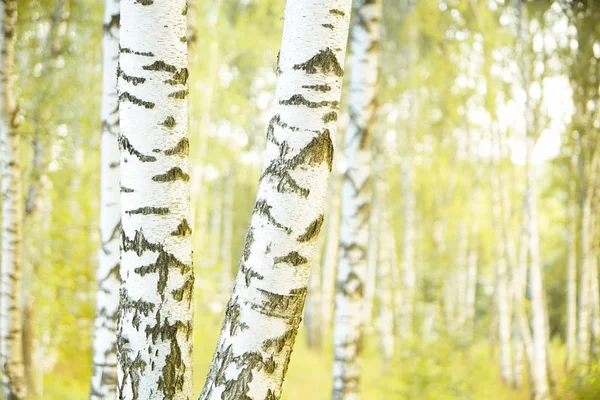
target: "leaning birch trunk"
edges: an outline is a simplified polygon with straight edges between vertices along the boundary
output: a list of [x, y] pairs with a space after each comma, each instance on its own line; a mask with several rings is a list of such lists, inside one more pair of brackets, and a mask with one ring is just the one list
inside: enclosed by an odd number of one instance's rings
[[219, 282], [220, 291], [219, 296], [222, 298], [220, 302], [224, 309], [228, 299], [227, 298], [232, 286], [232, 246], [233, 232], [234, 214], [234, 199], [235, 177], [233, 168], [231, 167], [224, 178], [223, 194], [222, 223], [222, 230], [220, 258], [221, 270]]
[[349, 110], [350, 120], [348, 128], [345, 133], [344, 152], [347, 168], [342, 183], [340, 241], [335, 302], [333, 345], [334, 351], [332, 400], [351, 400], [360, 398], [360, 378], [363, 325], [364, 292], [367, 266], [368, 230], [371, 195], [371, 141], [370, 137], [374, 127], [379, 62], [377, 49], [380, 38], [382, 12], [380, 0], [357, 0], [354, 11], [355, 17], [351, 35], [351, 74], [349, 80]]
[[351, 4], [349, 0], [288, 0], [286, 4], [282, 43], [279, 60], [275, 101], [268, 130], [264, 165], [259, 185], [256, 202], [232, 295], [227, 307], [220, 336], [200, 400], [279, 399], [304, 306], [311, 265], [316, 248], [317, 238], [324, 219], [323, 212], [328, 179], [332, 168], [334, 136], [341, 92], [343, 65]]
[[117, 312], [119, 302], [120, 228], [120, 184], [120, 157], [118, 140], [119, 130], [118, 95], [116, 90], [119, 53], [119, 2], [115, 0], [106, 0], [104, 16], [103, 59], [103, 84], [101, 117], [102, 121], [101, 146], [100, 219], [99, 223], [101, 244], [98, 254], [98, 267], [96, 273], [96, 279], [98, 287], [96, 294], [96, 310], [93, 347], [93, 371], [91, 379], [90, 399], [107, 400], [116, 399], [117, 378], [116, 331]]
[[5, 0], [0, 5], [2, 22], [0, 75], [1, 79], [1, 120], [0, 143], [2, 147], [1, 167], [2, 177], [2, 240], [0, 284], [0, 361], [3, 377], [2, 383], [4, 396], [7, 400], [20, 400], [26, 398], [26, 386], [23, 360], [21, 307], [22, 303], [21, 281], [22, 223], [23, 206], [20, 161], [20, 152], [19, 111], [13, 85], [14, 81], [13, 76], [17, 12], [17, 0]]
[[567, 209], [568, 211], [568, 222], [567, 243], [568, 241], [566, 296], [567, 320], [565, 336], [566, 336], [566, 359], [565, 364], [567, 371], [571, 370], [575, 365], [576, 357], [577, 312], [577, 248], [576, 232], [577, 218], [577, 208], [575, 199], [576, 193], [576, 187], [575, 180], [571, 179], [569, 186], [569, 196]]
[[121, 178], [121, 220], [122, 226], [120, 303], [117, 347], [119, 399], [192, 399], [192, 306], [193, 284], [191, 236], [189, 217], [187, 110], [187, 46], [185, 42], [187, 5], [185, 0], [162, 2], [123, 0], [121, 6], [120, 60], [118, 83], [120, 116]]

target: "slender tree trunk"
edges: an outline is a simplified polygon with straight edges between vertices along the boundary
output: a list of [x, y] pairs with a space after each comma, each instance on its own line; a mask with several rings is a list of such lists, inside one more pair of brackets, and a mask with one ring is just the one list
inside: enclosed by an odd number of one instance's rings
[[233, 169], [230, 169], [224, 178], [222, 218], [223, 220], [222, 226], [221, 249], [220, 262], [221, 260], [221, 273], [219, 282], [221, 302], [224, 308], [227, 302], [227, 295], [231, 292], [232, 284], [232, 242], [233, 238], [234, 208], [235, 175]]
[[393, 285], [391, 277], [392, 259], [396, 257], [395, 240], [393, 231], [389, 225], [389, 216], [387, 214], [380, 225], [381, 234], [379, 236], [382, 241], [379, 252], [379, 260], [377, 264], [377, 283], [378, 311], [378, 323], [381, 355], [386, 363], [392, 358], [394, 352], [395, 341], [394, 334], [393, 301]]
[[341, 212], [340, 207], [340, 192], [341, 180], [339, 174], [334, 171], [329, 184], [330, 209], [328, 215], [327, 230], [325, 238], [325, 245], [321, 262], [322, 273], [321, 292], [322, 290], [321, 309], [321, 314], [320, 318], [323, 331], [323, 334], [330, 332], [332, 325], [334, 294], [335, 279], [338, 253], [339, 243], [340, 221]]
[[335, 302], [334, 331], [333, 343], [334, 351], [332, 400], [351, 400], [360, 398], [360, 375], [364, 309], [364, 294], [367, 268], [368, 226], [370, 217], [371, 185], [371, 134], [374, 128], [378, 71], [379, 66], [377, 46], [379, 42], [382, 16], [381, 4], [380, 0], [357, 0], [354, 11], [355, 18], [353, 23], [350, 43], [351, 51], [351, 70], [349, 82], [349, 108], [350, 122], [345, 134], [344, 152], [347, 168], [342, 183], [340, 241]]
[[568, 211], [568, 225], [567, 240], [568, 244], [567, 263], [566, 301], [567, 315], [567, 320], [565, 336], [566, 336], [566, 352], [567, 352], [565, 364], [567, 370], [571, 370], [575, 365], [576, 360], [577, 332], [577, 251], [576, 229], [577, 223], [576, 186], [575, 181], [573, 178], [569, 184], [569, 197], [567, 209]]
[[307, 298], [305, 312], [305, 322], [307, 338], [307, 344], [310, 348], [321, 349], [322, 345], [322, 336], [323, 328], [321, 327], [320, 312], [320, 306], [322, 301], [321, 282], [321, 266], [323, 243], [324, 235], [320, 235], [310, 274]]
[[106, 0], [104, 16], [103, 61], [103, 85], [101, 118], [102, 122], [101, 148], [100, 217], [100, 245], [96, 275], [98, 287], [96, 298], [96, 311], [93, 348], [93, 371], [91, 381], [90, 399], [106, 400], [116, 399], [117, 379], [117, 358], [116, 349], [117, 311], [119, 302], [120, 228], [120, 167], [120, 157], [118, 140], [119, 130], [118, 94], [116, 89], [119, 52], [119, 24], [120, 16], [118, 0]]
[[24, 372], [22, 339], [22, 316], [21, 312], [22, 298], [21, 287], [22, 217], [23, 210], [20, 153], [19, 110], [14, 90], [14, 51], [16, 34], [17, 4], [16, 0], [5, 0], [0, 5], [2, 22], [1, 51], [1, 116], [2, 122], [0, 136], [2, 148], [1, 166], [2, 172], [2, 240], [0, 286], [0, 360], [3, 374], [3, 392], [6, 400], [20, 400], [26, 398], [26, 385]]
[[193, 276], [189, 214], [187, 112], [187, 46], [185, 42], [187, 5], [185, 0], [162, 2], [123, 0], [121, 4], [120, 54], [118, 83], [120, 116], [121, 180], [121, 222], [122, 226], [120, 299], [117, 350], [118, 362], [118, 399], [192, 399], [192, 316]]
[[286, 4], [282, 43], [279, 58], [276, 98], [267, 134], [267, 148], [255, 206], [232, 295], [227, 307], [223, 326], [200, 400], [235, 399], [279, 399], [305, 302], [311, 264], [316, 249], [317, 237], [324, 219], [323, 212], [328, 179], [332, 168], [333, 148], [341, 89], [350, 10], [350, 0], [288, 0]]
[[402, 300], [400, 312], [400, 320], [397, 325], [397, 332], [400, 338], [406, 339], [412, 335], [416, 284], [414, 241], [415, 211], [416, 205], [413, 187], [413, 177], [412, 158], [408, 154], [412, 150], [407, 148], [407, 155], [404, 158], [401, 165], [401, 180], [403, 199], [403, 211], [404, 219], [402, 243], [402, 254], [403, 252], [401, 279]]
[[[373, 190], [371, 198], [371, 212], [369, 218], [367, 254], [367, 270], [365, 283], [364, 306], [364, 320], [366, 333], [372, 332], [373, 311], [376, 289], [376, 285], [378, 266], [380, 254], [379, 243], [382, 239], [380, 225], [383, 221], [380, 221], [379, 198], [380, 193], [378, 193], [377, 185], [373, 185]], [[378, 179], [382, 178], [381, 171], [378, 171], [377, 163], [376, 159], [375, 164], [374, 178]], [[375, 155], [375, 151], [372, 153]]]

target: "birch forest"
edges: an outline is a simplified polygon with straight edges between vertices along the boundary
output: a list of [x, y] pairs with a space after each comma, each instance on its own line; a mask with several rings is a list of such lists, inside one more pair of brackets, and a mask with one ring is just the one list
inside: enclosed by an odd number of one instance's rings
[[0, 400], [600, 400], [600, 0], [0, 0], [0, 170], [1, 174], [0, 299]]

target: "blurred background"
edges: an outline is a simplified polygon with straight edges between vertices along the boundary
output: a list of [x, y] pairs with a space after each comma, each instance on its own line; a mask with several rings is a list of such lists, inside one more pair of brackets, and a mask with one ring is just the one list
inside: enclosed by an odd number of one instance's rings
[[[366, 294], [364, 399], [529, 399], [530, 395], [526, 335], [533, 315], [530, 271], [540, 271], [548, 338], [548, 376], [557, 399], [600, 399], [600, 293], [598, 287], [598, 216], [600, 105], [600, 2], [537, 0], [525, 3], [496, 0], [384, 0], [384, 35], [382, 39], [377, 121], [374, 136], [374, 211], [370, 221], [369, 282]], [[99, 165], [103, 1], [93, 0], [18, 0], [16, 88], [22, 113], [22, 160], [26, 203], [24, 260], [26, 360], [44, 399], [87, 399], [89, 392], [98, 242]], [[275, 69], [281, 35], [284, 0], [194, 0], [189, 11], [190, 112], [189, 129], [196, 283], [195, 298], [195, 393], [199, 393], [211, 359], [254, 202], [262, 161], [266, 126], [276, 78]], [[325, 223], [303, 322], [284, 387], [283, 400], [329, 399], [331, 390], [333, 279], [338, 247], [340, 181], [345, 169], [340, 140], [347, 124], [345, 93], [340, 118], [334, 171], [330, 184]], [[589, 330], [589, 343], [579, 343], [568, 323]], [[390, 266], [388, 276], [377, 269], [383, 262]], [[568, 283], [576, 282], [576, 292], [567, 292]], [[577, 322], [583, 308], [587, 322]]]

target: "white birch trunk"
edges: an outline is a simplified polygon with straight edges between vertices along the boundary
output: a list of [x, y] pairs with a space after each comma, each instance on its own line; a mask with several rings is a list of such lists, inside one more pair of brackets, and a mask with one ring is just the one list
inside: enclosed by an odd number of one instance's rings
[[191, 236], [189, 217], [187, 110], [187, 87], [186, 0], [156, 2], [152, 0], [123, 0], [121, 4], [120, 60], [118, 83], [120, 116], [121, 180], [121, 221], [122, 225], [120, 302], [117, 346], [118, 364], [118, 398], [123, 400], [192, 399], [192, 310], [193, 284]]
[[1, 87], [0, 106], [1, 118], [0, 137], [2, 149], [1, 163], [2, 183], [2, 241], [0, 283], [0, 363], [2, 370], [2, 385], [5, 400], [23, 400], [27, 395], [23, 360], [22, 335], [22, 317], [21, 313], [22, 299], [21, 287], [22, 221], [23, 208], [20, 154], [19, 110], [14, 90], [14, 57], [16, 33], [17, 7], [17, 0], [7, 0], [0, 3], [0, 17], [2, 21], [0, 66]]
[[324, 201], [333, 158], [333, 141], [340, 98], [350, 10], [350, 0], [288, 0], [286, 4], [282, 43], [279, 58], [275, 101], [268, 130], [264, 164], [255, 206], [232, 295], [227, 307], [223, 325], [204, 388], [200, 400], [279, 399], [305, 302], [310, 269], [323, 219]]
[[349, 81], [349, 126], [345, 133], [344, 152], [347, 168], [342, 183], [340, 239], [335, 304], [333, 344], [334, 350], [332, 400], [352, 400], [360, 398], [360, 377], [364, 308], [364, 294], [367, 268], [368, 230], [371, 196], [371, 135], [374, 128], [376, 105], [375, 105], [379, 67], [378, 46], [379, 47], [382, 13], [380, 0], [358, 0], [355, 6], [350, 45], [351, 49], [351, 69]]
[[101, 145], [100, 218], [99, 224], [100, 232], [100, 248], [98, 254], [98, 267], [95, 275], [98, 286], [96, 297], [96, 310], [93, 347], [93, 371], [91, 380], [90, 399], [107, 400], [116, 399], [117, 378], [116, 331], [120, 280], [119, 270], [120, 260], [120, 185], [120, 157], [118, 141], [119, 129], [118, 96], [116, 88], [119, 53], [119, 24], [120, 16], [118, 0], [106, 0], [104, 15], [102, 105], [101, 116], [102, 122]]

